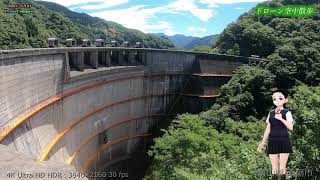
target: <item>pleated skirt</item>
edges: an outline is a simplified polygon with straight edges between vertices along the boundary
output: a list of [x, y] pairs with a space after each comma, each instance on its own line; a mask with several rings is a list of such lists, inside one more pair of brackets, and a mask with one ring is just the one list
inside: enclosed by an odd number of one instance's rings
[[273, 136], [275, 137], [270, 137], [268, 138], [268, 142], [267, 153], [270, 154], [288, 153], [292, 153], [293, 152], [292, 148], [292, 144], [290, 138], [288, 137], [281, 137]]

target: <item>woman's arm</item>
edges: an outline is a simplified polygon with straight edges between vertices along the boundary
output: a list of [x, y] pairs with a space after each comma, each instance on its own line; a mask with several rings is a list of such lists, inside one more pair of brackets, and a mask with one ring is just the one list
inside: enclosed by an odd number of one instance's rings
[[266, 128], [264, 134], [262, 142], [264, 144], [266, 144], [269, 136], [270, 130], [270, 123], [268, 123]]
[[269, 136], [270, 130], [270, 124], [268, 121], [267, 126], [265, 130], [262, 142], [260, 143], [257, 149], [257, 152], [258, 150], [261, 154], [263, 151], [264, 146], [268, 143], [267, 142]]

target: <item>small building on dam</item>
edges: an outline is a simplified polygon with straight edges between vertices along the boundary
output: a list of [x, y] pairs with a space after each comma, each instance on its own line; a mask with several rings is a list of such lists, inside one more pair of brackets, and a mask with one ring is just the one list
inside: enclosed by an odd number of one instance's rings
[[[257, 58], [167, 50], [136, 48], [110, 47], [69, 47], [61, 48], [22, 49], [0, 51], [0, 141], [8, 156], [12, 153], [28, 157], [35, 163], [46, 163], [55, 162], [74, 169], [79, 172], [110, 172], [117, 173], [121, 172], [123, 177], [137, 177], [131, 173], [139, 171], [138, 166], [143, 163], [144, 157], [140, 155], [147, 151], [148, 146], [155, 135], [154, 130], [172, 114], [187, 112], [198, 113], [211, 105], [215, 98], [219, 96], [219, 88], [231, 78], [236, 68], [243, 64], [252, 64], [259, 60]], [[87, 177], [91, 179], [100, 179], [94, 177]], [[111, 174], [101, 175], [102, 178]]]

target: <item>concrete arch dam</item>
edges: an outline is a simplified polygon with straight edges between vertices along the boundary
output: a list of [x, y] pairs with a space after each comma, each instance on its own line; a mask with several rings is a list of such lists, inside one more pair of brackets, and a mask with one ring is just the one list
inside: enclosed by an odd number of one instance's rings
[[217, 54], [209, 54], [178, 51], [135, 48], [119, 48], [99, 47], [78, 48], [50, 48], [0, 51], [0, 142], [9, 148], [39, 161], [52, 161], [63, 162], [73, 167], [80, 172], [96, 171], [100, 172], [132, 157], [133, 152], [152, 137], [152, 129], [170, 113], [179, 112], [199, 112], [210, 102], [219, 95], [219, 87], [228, 81], [232, 76], [233, 71], [242, 64], [248, 64], [255, 63], [259, 59]]

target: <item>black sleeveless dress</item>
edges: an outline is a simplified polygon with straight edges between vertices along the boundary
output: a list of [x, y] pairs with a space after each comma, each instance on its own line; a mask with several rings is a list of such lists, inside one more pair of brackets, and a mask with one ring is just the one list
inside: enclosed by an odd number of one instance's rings
[[[289, 135], [287, 127], [279, 120], [275, 118], [275, 110], [271, 110], [269, 115], [270, 131], [268, 142], [267, 153], [269, 154], [288, 153], [292, 153], [292, 144]], [[289, 110], [284, 108], [281, 112], [282, 118], [286, 120], [286, 114]]]

